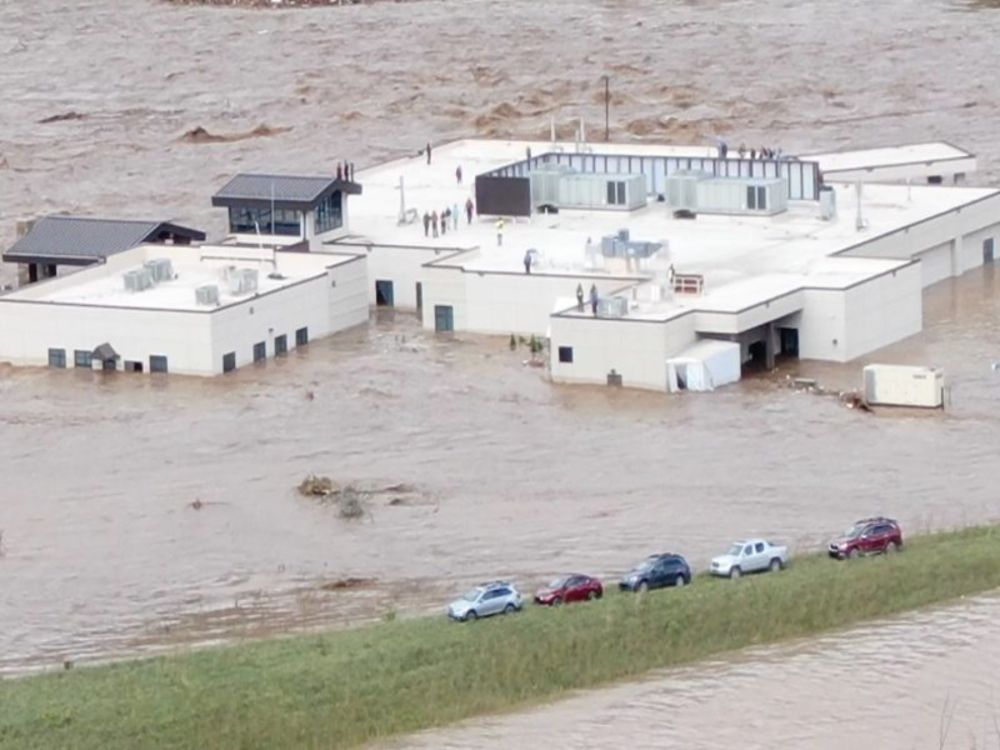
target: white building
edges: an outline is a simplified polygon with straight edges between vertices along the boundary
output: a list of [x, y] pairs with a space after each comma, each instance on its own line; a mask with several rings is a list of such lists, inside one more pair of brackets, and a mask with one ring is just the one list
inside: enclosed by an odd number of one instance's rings
[[[616, 144], [586, 145], [466, 140], [435, 148], [431, 165], [422, 157], [400, 160], [359, 172], [366, 193], [352, 204], [352, 238], [327, 247], [362, 252], [369, 262], [369, 302], [419, 309], [426, 329], [540, 335], [550, 339], [551, 375], [556, 382], [608, 383], [667, 391], [679, 381], [668, 373], [668, 360], [687, 362], [707, 349], [695, 345], [707, 338], [737, 343], [742, 364], [770, 367], [777, 355], [845, 362], [921, 331], [923, 287], [993, 261], [1000, 236], [1000, 190], [941, 185], [947, 177], [956, 182], [975, 168], [974, 156], [943, 143], [779, 160], [719, 159], [714, 148]], [[424, 234], [423, 214], [458, 212], [458, 226]], [[567, 177], [587, 176], [587, 191], [564, 189]], [[646, 180], [646, 200], [635, 197], [636, 175]], [[479, 209], [470, 224], [463, 208], [471, 198]], [[597, 316], [589, 306], [592, 285], [601, 300]], [[578, 285], [584, 293], [584, 311], [577, 310]], [[623, 228], [630, 242], [613, 243]]]
[[312, 340], [364, 322], [368, 319], [366, 259], [356, 255], [314, 254], [234, 244], [184, 247], [142, 244], [75, 273], [32, 284], [0, 297], [0, 358], [15, 364], [178, 373], [207, 376], [219, 374], [273, 356], [282, 356]]

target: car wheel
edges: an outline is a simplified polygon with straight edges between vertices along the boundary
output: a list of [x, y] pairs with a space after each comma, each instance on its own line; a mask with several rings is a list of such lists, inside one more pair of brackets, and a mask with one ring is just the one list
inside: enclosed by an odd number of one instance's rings
[[856, 559], [860, 556], [860, 552], [859, 548], [855, 547], [848, 552], [847, 557], [849, 559]]
[[510, 614], [516, 611], [516, 608], [514, 604], [510, 603], [509, 603], [505, 606], [504, 610], [504, 614]]
[[770, 563], [769, 568], [771, 572], [777, 572], [783, 569], [782, 561], [778, 558], [773, 558]]
[[649, 585], [647, 581], [643, 580], [636, 587], [636, 591], [641, 594], [647, 593], [649, 590]]
[[676, 577], [674, 584], [676, 588], [680, 588], [685, 586], [687, 582], [684, 576], [681, 574]]
[[893, 554], [899, 551], [899, 547], [898, 543], [894, 541], [890, 541], [887, 545], [885, 549], [885, 554]]
[[588, 592], [587, 596], [587, 600], [590, 601], [594, 601], [594, 600], [599, 598], [599, 596], [597, 592], [593, 590], [592, 590]]
[[557, 596], [552, 600], [551, 605], [551, 606], [556, 607], [560, 606], [563, 602], [562, 598]]
[[730, 569], [729, 576], [732, 579], [737, 579], [741, 578], [742, 574], [742, 570], [739, 566], [735, 566]]
[[475, 610], [469, 610], [462, 619], [465, 621], [474, 621], [478, 619], [478, 616]]

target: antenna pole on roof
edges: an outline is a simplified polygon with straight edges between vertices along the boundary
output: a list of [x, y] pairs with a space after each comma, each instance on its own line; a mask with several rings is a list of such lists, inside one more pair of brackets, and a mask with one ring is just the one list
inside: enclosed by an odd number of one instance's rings
[[272, 178], [270, 185], [270, 216], [271, 230], [270, 234], [273, 236], [275, 233], [275, 191], [273, 179]]
[[554, 114], [550, 118], [550, 140], [552, 145], [554, 146], [556, 141], [556, 131], [555, 127]]

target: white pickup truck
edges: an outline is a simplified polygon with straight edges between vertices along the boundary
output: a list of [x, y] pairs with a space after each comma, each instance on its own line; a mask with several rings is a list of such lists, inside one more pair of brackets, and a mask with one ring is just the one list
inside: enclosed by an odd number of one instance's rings
[[778, 546], [762, 539], [748, 539], [734, 542], [726, 554], [714, 558], [711, 563], [710, 570], [711, 575], [733, 578], [737, 578], [746, 573], [765, 571], [777, 572], [787, 565], [788, 559], [787, 546]]

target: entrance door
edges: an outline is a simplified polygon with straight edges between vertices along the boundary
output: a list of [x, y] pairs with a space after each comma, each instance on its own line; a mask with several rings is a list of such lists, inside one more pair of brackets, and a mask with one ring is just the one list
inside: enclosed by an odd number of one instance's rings
[[779, 328], [780, 342], [780, 353], [787, 356], [798, 357], [799, 351], [798, 330], [794, 328]]
[[422, 282], [416, 282], [415, 290], [416, 292], [416, 307], [417, 311], [422, 310]]
[[453, 315], [453, 307], [444, 305], [435, 305], [435, 332], [451, 332], [454, 330]]
[[994, 238], [989, 238], [983, 241], [983, 263], [986, 264], [993, 263], [994, 259]]
[[394, 297], [393, 282], [386, 280], [376, 280], [376, 306], [386, 306], [390, 307], [394, 306]]

